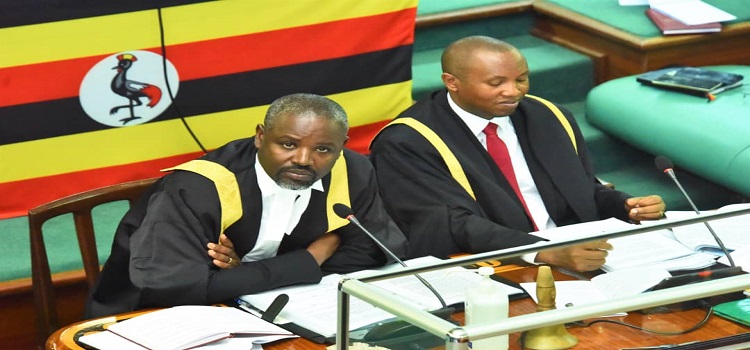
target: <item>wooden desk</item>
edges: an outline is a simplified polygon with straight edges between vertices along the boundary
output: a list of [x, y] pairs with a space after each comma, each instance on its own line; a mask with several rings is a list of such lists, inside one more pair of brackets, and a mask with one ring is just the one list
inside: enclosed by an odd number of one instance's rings
[[[746, 327], [712, 315], [710, 319], [702, 328], [687, 334], [672, 336], [655, 335], [623, 326], [606, 323], [598, 323], [586, 328], [570, 328], [569, 332], [579, 338], [579, 344], [573, 349], [580, 350], [594, 350], [681, 343], [698, 340], [707, 340], [737, 334], [750, 332], [750, 327]], [[704, 310], [695, 309], [673, 313], [645, 315], [633, 311], [626, 316], [610, 318], [652, 330], [664, 332], [675, 332], [687, 329], [698, 323], [705, 315]], [[46, 349], [82, 349], [73, 339], [88, 332], [101, 331], [105, 326], [149, 311], [141, 311], [122, 315], [79, 322], [56, 331], [47, 341]], [[318, 344], [299, 338], [280, 341], [262, 346], [267, 350], [317, 350], [326, 349], [325, 345]], [[502, 272], [503, 277], [519, 282], [530, 282], [535, 280], [537, 268], [532, 266], [524, 268]], [[535, 312], [537, 306], [529, 297], [510, 303], [510, 316], [515, 316]], [[520, 349], [518, 342], [520, 333], [511, 333], [510, 338], [510, 349]], [[573, 278], [555, 271], [555, 280], [569, 280]], [[463, 322], [463, 314], [457, 314], [456, 319]]]
[[595, 65], [595, 79], [597, 84], [617, 78], [637, 74], [671, 65], [699, 66], [741, 64], [750, 61], [750, 52], [747, 45], [737, 44], [750, 41], [750, 23], [738, 23], [725, 26], [720, 33], [709, 35], [688, 35], [662, 36], [651, 38], [643, 38], [610, 26], [567, 9], [545, 1], [534, 1], [533, 6], [536, 19], [532, 34], [545, 40], [553, 42], [591, 57]]

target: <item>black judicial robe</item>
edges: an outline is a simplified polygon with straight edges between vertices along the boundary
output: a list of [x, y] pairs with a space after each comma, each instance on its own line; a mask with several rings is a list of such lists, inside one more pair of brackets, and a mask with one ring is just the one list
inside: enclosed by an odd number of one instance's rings
[[[441, 90], [433, 93], [401, 113], [397, 118], [410, 117], [418, 120], [435, 132], [455, 155], [467, 176], [476, 198], [472, 198], [451, 175], [442, 158], [433, 145], [411, 127], [399, 124], [389, 126], [381, 131], [372, 142], [370, 158], [374, 165], [387, 211], [409, 239], [409, 257], [432, 255], [443, 258], [456, 253], [478, 253], [534, 243], [543, 239], [527, 233], [533, 231], [533, 226], [522, 205], [501, 172], [482, 145], [450, 107], [447, 100], [447, 90]], [[561, 108], [573, 130], [577, 146], [577, 153], [570, 138], [554, 114], [540, 102], [528, 97], [523, 99], [515, 112], [510, 116], [533, 178], [552, 220], [559, 226], [614, 217], [627, 221], [624, 202], [630, 195], [603, 186], [596, 180], [583, 137], [575, 120], [570, 112]]]
[[[221, 217], [220, 206], [216, 187], [212, 181], [201, 175], [187, 171], [177, 171], [163, 176], [125, 216], [116, 230], [111, 253], [89, 298], [85, 314], [89, 317], [97, 317], [152, 307], [166, 307], [189, 304], [209, 304], [222, 302], [241, 295], [255, 293], [293, 284], [318, 283], [325, 273], [344, 273], [382, 265], [388, 260], [379, 247], [352, 224], [334, 230], [342, 239], [341, 246], [320, 268], [305, 247], [327, 232], [326, 198], [331, 180], [330, 174], [322, 179], [325, 192], [313, 190], [309, 205], [293, 232], [283, 238], [276, 257], [248, 263], [229, 269], [220, 269], [214, 266], [207, 252], [206, 243], [218, 241]], [[254, 166], [257, 151], [253, 138], [234, 141], [200, 158], [221, 164], [236, 175], [244, 215], [224, 231], [232, 241], [238, 255], [242, 257], [253, 248], [258, 235], [262, 210], [262, 201]], [[366, 157], [347, 149], [343, 153], [347, 166], [349, 196], [352, 209], [364, 226], [402, 258], [406, 253], [406, 238], [386, 213], [379, 195], [372, 166]]]

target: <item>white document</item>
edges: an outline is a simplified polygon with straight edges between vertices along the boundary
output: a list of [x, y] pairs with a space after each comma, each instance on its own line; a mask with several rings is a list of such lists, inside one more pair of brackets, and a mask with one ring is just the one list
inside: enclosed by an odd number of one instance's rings
[[[562, 281], [555, 281], [556, 297], [556, 309], [564, 308], [568, 306], [585, 305], [636, 295], [642, 293], [655, 285], [665, 278], [671, 276], [666, 270], [655, 268], [638, 268], [602, 274], [595, 277], [590, 280]], [[537, 302], [536, 282], [520, 283], [524, 290]], [[618, 313], [611, 315], [601, 315], [604, 316], [622, 316], [627, 313]]]
[[649, 0], [650, 6], [655, 10], [674, 18], [681, 22], [690, 25], [695, 25], [713, 22], [721, 22], [734, 20], [737, 17], [700, 0]]
[[603, 234], [609, 232], [614, 232], [623, 230], [634, 227], [632, 225], [623, 221], [613, 218], [608, 219], [562, 226], [551, 229], [533, 232], [531, 234], [544, 238], [551, 241], [555, 241], [585, 238]]
[[[296, 335], [270, 336], [246, 337], [236, 337], [226, 338], [201, 346], [191, 349], [214, 350], [254, 350], [257, 346], [279, 340], [298, 337]], [[103, 331], [85, 335], [78, 339], [85, 344], [101, 350], [113, 349], [120, 350], [149, 350], [111, 332]]]
[[[733, 250], [750, 245], [750, 214], [745, 214], [722, 219], [708, 221], [708, 223], [713, 230], [720, 238], [728, 250]], [[718, 244], [704, 223], [693, 224], [675, 227], [672, 230], [676, 239], [691, 249], [696, 250], [702, 250], [713, 253], [717, 255], [723, 255], [719, 248]], [[698, 216], [692, 211], [669, 211], [666, 214], [669, 219], [686, 219]], [[740, 204], [734, 204], [725, 206], [717, 210], [719, 212], [725, 212], [750, 208], [750, 203], [744, 203]]]
[[[327, 275], [316, 285], [301, 285], [278, 289], [262, 293], [241, 296], [240, 299], [258, 309], [265, 310], [278, 295], [283, 293], [289, 295], [289, 301], [278, 316], [326, 337], [335, 336], [338, 315], [337, 300], [338, 284], [342, 277], [341, 275]], [[419, 274], [435, 288], [448, 305], [463, 303], [465, 299], [465, 289], [478, 282], [483, 278], [471, 270], [460, 267], [454, 267]], [[407, 302], [426, 310], [436, 310], [442, 307], [435, 295], [413, 276], [402, 276], [402, 277], [378, 281], [371, 284], [396, 295]], [[393, 315], [353, 296], [350, 300], [350, 329], [354, 330], [381, 321], [392, 319]], [[425, 257], [406, 261], [408, 267], [418, 266], [441, 260], [434, 257]], [[524, 293], [520, 289], [497, 282], [511, 295]], [[375, 272], [376, 270], [367, 270], [351, 274], [349, 276], [360, 277]], [[393, 264], [377, 271], [381, 271], [403, 268], [397, 264]]]
[[[736, 266], [740, 266], [744, 272], [750, 272], [750, 245], [748, 245], [737, 249], [730, 253], [734, 262]], [[717, 261], [727, 266], [731, 265], [728, 260], [726, 256], [721, 256]]]
[[620, 6], [630, 6], [645, 5], [649, 5], [649, 0], [619, 0], [619, 2], [618, 2]]
[[79, 338], [83, 342], [103, 350], [110, 349], [136, 349], [173, 350], [193, 348], [211, 343], [234, 336], [245, 337], [263, 337], [268, 336], [297, 337], [290, 332], [276, 325], [256, 317], [238, 309], [229, 307], [197, 306], [192, 305], [172, 307], [144, 314], [110, 325], [107, 330], [94, 335]]
[[669, 231], [660, 230], [631, 235], [612, 239], [608, 242], [614, 246], [606, 258], [606, 263], [601, 268], [605, 271], [610, 272], [633, 268], [644, 267], [660, 268], [669, 271], [685, 269], [696, 269], [706, 267], [715, 264], [715, 256], [696, 252], [674, 239], [668, 237]]
[[[609, 239], [608, 242], [613, 245], [613, 250], [609, 251], [604, 265], [602, 269], [607, 272], [642, 267], [658, 268], [670, 271], [685, 269], [695, 269], [707, 267], [715, 264], [715, 256], [694, 251], [672, 237], [671, 230], [659, 230]], [[609, 219], [564, 226], [549, 230], [534, 232], [533, 234], [552, 241], [559, 241], [585, 238], [595, 236], [610, 232], [615, 232], [629, 229], [635, 226], [614, 218]], [[649, 223], [663, 223], [666, 221], [652, 221]], [[650, 222], [644, 221], [644, 225]]]

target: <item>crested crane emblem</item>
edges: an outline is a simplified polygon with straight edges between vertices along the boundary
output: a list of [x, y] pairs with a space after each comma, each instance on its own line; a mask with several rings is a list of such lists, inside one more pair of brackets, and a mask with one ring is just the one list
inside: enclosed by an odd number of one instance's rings
[[[130, 126], [145, 123], [159, 116], [169, 107], [172, 102], [166, 92], [171, 90], [176, 97], [179, 85], [179, 78], [175, 67], [167, 60], [164, 66], [162, 56], [152, 52], [139, 50], [119, 53], [106, 57], [91, 68], [82, 81], [79, 92], [79, 98], [81, 105], [88, 116], [100, 123], [114, 127]], [[166, 75], [169, 85], [165, 80]]]
[[160, 87], [150, 84], [127, 79], [127, 72], [133, 65], [137, 61], [137, 57], [129, 53], [122, 54], [116, 56], [118, 62], [117, 66], [112, 69], [117, 69], [117, 73], [114, 77], [111, 83], [111, 90], [115, 93], [128, 99], [129, 103], [124, 105], [115, 106], [110, 111], [110, 115], [116, 115], [120, 109], [127, 108], [129, 112], [129, 116], [119, 120], [124, 124], [136, 119], [142, 118], [135, 115], [134, 107], [143, 105], [142, 98], [149, 100], [147, 106], [152, 108], [158, 104], [162, 95]]

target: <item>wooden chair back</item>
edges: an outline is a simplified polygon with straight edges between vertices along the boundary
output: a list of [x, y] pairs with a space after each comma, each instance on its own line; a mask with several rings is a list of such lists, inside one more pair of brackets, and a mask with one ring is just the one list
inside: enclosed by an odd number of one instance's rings
[[117, 184], [87, 191], [52, 201], [29, 210], [28, 216], [30, 235], [31, 262], [33, 294], [37, 334], [37, 344], [43, 348], [48, 336], [59, 328], [57, 306], [55, 302], [54, 289], [51, 272], [44, 241], [42, 226], [49, 219], [65, 214], [71, 213], [74, 219], [75, 229], [83, 263], [83, 268], [87, 285], [90, 290], [99, 275], [100, 269], [92, 218], [92, 209], [101, 204], [123, 200], [128, 200], [131, 206], [158, 178], [153, 178]]

